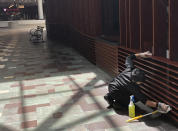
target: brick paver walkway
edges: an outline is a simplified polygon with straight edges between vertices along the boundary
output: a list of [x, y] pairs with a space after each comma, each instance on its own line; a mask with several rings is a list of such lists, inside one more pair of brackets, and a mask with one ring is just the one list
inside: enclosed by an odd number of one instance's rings
[[131, 123], [124, 122], [129, 118], [126, 113], [120, 112], [118, 114], [112, 110], [106, 109], [107, 104], [104, 100], [103, 97], [107, 91], [107, 82], [112, 78], [95, 66], [90, 63], [71, 48], [63, 46], [58, 43], [58, 46], [48, 46], [47, 42], [39, 44], [33, 44], [28, 41], [28, 29], [10, 30], [1, 29], [0, 34], [0, 131], [17, 131], [21, 130], [44, 131], [59, 131], [63, 130], [68, 131], [177, 131], [176, 127], [158, 119], [154, 120], [138, 121]]

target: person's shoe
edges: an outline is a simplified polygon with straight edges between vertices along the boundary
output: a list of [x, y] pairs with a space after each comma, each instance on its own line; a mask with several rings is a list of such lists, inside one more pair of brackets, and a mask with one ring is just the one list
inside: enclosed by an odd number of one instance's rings
[[108, 103], [108, 96], [107, 93], [104, 97], [104, 98]]
[[106, 108], [109, 109], [113, 108], [113, 101], [110, 99], [109, 98], [107, 93], [104, 97], [104, 98], [107, 102], [107, 103], [110, 105]]
[[112, 109], [113, 107], [114, 106], [110, 105], [106, 108], [108, 109]]
[[111, 104], [112, 106], [112, 103], [110, 99], [109, 98], [108, 94], [107, 93], [104, 97], [104, 98], [110, 106]]

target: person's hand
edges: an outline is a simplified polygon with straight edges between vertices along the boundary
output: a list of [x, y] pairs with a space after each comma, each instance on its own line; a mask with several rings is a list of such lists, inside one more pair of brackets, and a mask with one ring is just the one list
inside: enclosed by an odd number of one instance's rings
[[143, 58], [147, 58], [152, 57], [152, 53], [149, 51], [145, 51], [147, 52], [139, 53], [139, 57]]
[[158, 105], [157, 110], [158, 108], [158, 112], [166, 114], [167, 113], [171, 110], [171, 107], [168, 105], [167, 105], [164, 103], [159, 102]]

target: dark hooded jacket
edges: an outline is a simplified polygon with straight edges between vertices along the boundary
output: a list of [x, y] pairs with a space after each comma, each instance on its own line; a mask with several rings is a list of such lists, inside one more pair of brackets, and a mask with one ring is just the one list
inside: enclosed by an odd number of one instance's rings
[[146, 97], [141, 93], [140, 88], [136, 83], [132, 82], [131, 77], [132, 71], [135, 67], [134, 68], [133, 60], [137, 57], [133, 54], [131, 54], [131, 55], [127, 57], [125, 63], [126, 69], [122, 72], [110, 82], [109, 87], [109, 92], [111, 95], [112, 97], [112, 93], [115, 94], [116, 94], [116, 92], [122, 93], [127, 95], [123, 96], [124, 97], [129, 97], [131, 94], [135, 96], [137, 101], [138, 100], [139, 100], [145, 103], [146, 99]]

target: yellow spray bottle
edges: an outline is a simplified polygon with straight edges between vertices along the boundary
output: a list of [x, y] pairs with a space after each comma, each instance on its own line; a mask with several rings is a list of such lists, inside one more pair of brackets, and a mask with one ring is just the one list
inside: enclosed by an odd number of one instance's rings
[[132, 94], [130, 97], [130, 101], [129, 105], [128, 109], [129, 107], [129, 117], [133, 118], [134, 116], [135, 118], [135, 109], [134, 100], [134, 96]]

